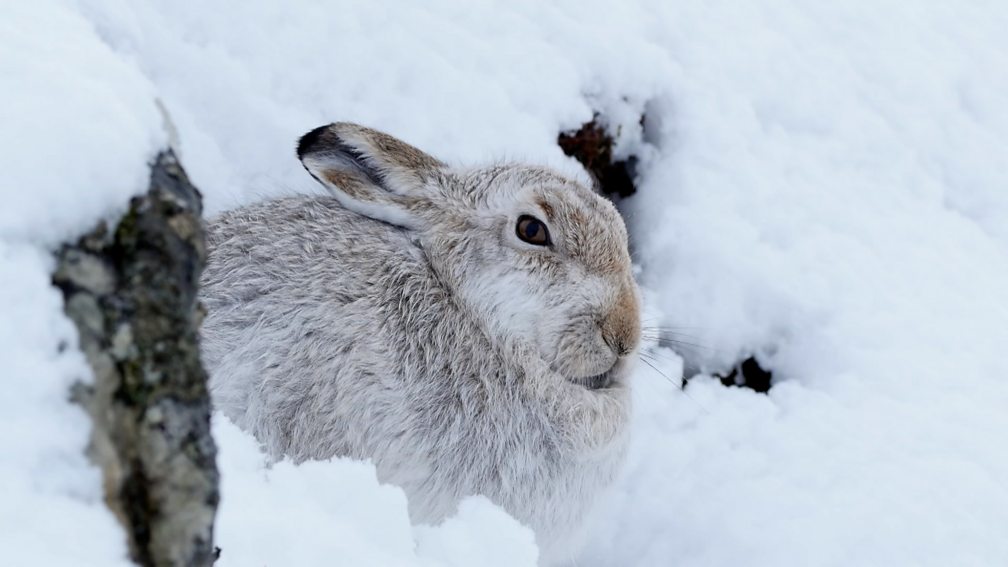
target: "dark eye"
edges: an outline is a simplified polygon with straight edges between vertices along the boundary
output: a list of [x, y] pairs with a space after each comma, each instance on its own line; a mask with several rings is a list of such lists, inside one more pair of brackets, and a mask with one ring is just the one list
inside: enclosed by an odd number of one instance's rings
[[543, 222], [529, 215], [521, 215], [518, 219], [516, 227], [516, 233], [519, 238], [524, 241], [534, 245], [546, 246], [551, 244], [551, 242], [548, 230]]

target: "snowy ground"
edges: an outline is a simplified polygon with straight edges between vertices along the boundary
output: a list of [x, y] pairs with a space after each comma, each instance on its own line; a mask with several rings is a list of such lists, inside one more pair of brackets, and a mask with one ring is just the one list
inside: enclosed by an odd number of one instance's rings
[[[597, 513], [595, 534], [577, 565], [1008, 565], [1008, 363], [1002, 353], [1008, 339], [1008, 4], [1001, 2], [726, 2], [309, 2], [218, 1], [214, 3], [38, 0], [6, 3], [0, 27], [0, 121], [4, 126], [0, 219], [0, 351], [8, 387], [0, 391], [0, 474], [8, 495], [0, 509], [0, 552], [9, 564], [107, 564], [123, 559], [122, 537], [100, 503], [99, 478], [79, 454], [87, 433], [83, 415], [65, 402], [65, 384], [86, 374], [69, 325], [49, 284], [47, 249], [122, 208], [129, 194], [145, 185], [145, 161], [171, 137], [211, 213], [270, 195], [317, 190], [292, 155], [297, 136], [332, 119], [351, 120], [387, 130], [450, 162], [526, 159], [574, 169], [555, 144], [557, 131], [577, 127], [599, 109], [621, 133], [621, 151], [641, 154], [639, 194], [624, 203], [650, 304], [647, 324], [683, 332], [688, 362], [715, 371], [753, 353], [774, 372], [776, 383], [767, 396], [696, 377], [684, 393], [646, 366], [638, 372], [633, 449], [624, 475]], [[402, 492], [377, 485], [368, 465], [344, 462], [264, 470], [250, 440], [227, 423], [216, 423], [225, 482], [218, 531], [224, 564], [312, 564], [350, 558], [347, 564], [468, 565], [478, 556], [510, 565], [534, 563], [531, 535], [484, 501], [469, 501], [456, 519], [437, 529], [408, 526]], [[660, 370], [675, 378], [683, 363], [666, 350]], [[177, 133], [167, 134], [157, 103], [166, 109]], [[646, 133], [636, 122], [647, 111]]]

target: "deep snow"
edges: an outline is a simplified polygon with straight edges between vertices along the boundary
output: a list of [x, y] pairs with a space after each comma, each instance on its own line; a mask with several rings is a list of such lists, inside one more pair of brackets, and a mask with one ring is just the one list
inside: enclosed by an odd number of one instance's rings
[[[0, 28], [0, 121], [4, 126], [0, 219], [0, 354], [7, 386], [0, 394], [0, 478], [8, 489], [0, 514], [0, 554], [11, 564], [110, 564], [125, 554], [114, 520], [101, 505], [99, 477], [79, 453], [86, 439], [86, 418], [66, 402], [66, 385], [87, 373], [55, 290], [48, 286], [49, 248], [123, 209], [128, 195], [145, 187], [146, 159], [171, 138], [211, 213], [270, 195], [318, 190], [293, 157], [294, 140], [305, 131], [331, 120], [352, 120], [389, 131], [450, 162], [530, 159], [577, 171], [555, 144], [557, 131], [577, 127], [599, 109], [619, 134], [619, 152], [641, 155], [639, 194], [623, 203], [649, 302], [647, 324], [676, 332], [689, 365], [718, 372], [751, 353], [774, 372], [776, 383], [767, 396], [696, 376], [683, 393], [675, 386], [682, 362], [672, 351], [658, 350], [659, 368], [671, 382], [644, 365], [635, 376], [634, 442], [625, 474], [596, 512], [594, 535], [577, 565], [826, 565], [873, 564], [996, 565], [1008, 563], [1008, 366], [1002, 354], [1008, 332], [1008, 3], [874, 2], [531, 2], [155, 2], [43, 0], [5, 3]], [[252, 441], [228, 423], [217, 422], [224, 486], [217, 534], [224, 564], [521, 564], [534, 563], [531, 535], [482, 499], [467, 500], [458, 517], [439, 528], [409, 527], [401, 491], [377, 485], [370, 465], [342, 461], [265, 469]], [[175, 133], [168, 133], [157, 104], [164, 106]]]

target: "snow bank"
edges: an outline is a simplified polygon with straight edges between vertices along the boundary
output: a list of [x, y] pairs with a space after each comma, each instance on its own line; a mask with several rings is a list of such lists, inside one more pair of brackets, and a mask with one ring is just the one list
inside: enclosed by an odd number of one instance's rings
[[[599, 108], [620, 131], [618, 152], [641, 154], [639, 195], [624, 203], [653, 307], [648, 324], [676, 327], [690, 363], [715, 372], [752, 353], [774, 371], [776, 383], [767, 397], [696, 377], [684, 393], [645, 366], [638, 374], [633, 449], [623, 478], [599, 511], [599, 524], [578, 565], [859, 564], [1003, 564], [1008, 562], [1008, 449], [1000, 438], [1008, 428], [1008, 369], [1000, 350], [1008, 338], [1008, 86], [1008, 5], [886, 2], [805, 3], [651, 2], [311, 2], [278, 4], [232, 0], [205, 4], [82, 0], [78, 4], [20, 3], [0, 25], [2, 123], [15, 135], [4, 141], [2, 239], [3, 360], [18, 387], [0, 394], [0, 406], [8, 420], [0, 472], [15, 488], [17, 514], [3, 510], [1, 535], [36, 553], [64, 553], [45, 543], [71, 532], [96, 562], [121, 556], [120, 542], [100, 505], [96, 475], [81, 460], [83, 416], [62, 402], [66, 382], [84, 371], [75, 349], [57, 354], [59, 340], [73, 341], [54, 292], [47, 288], [49, 260], [41, 250], [116, 211], [130, 191], [144, 186], [146, 158], [163, 135], [152, 100], [159, 97], [177, 129], [180, 154], [211, 213], [265, 196], [318, 190], [292, 156], [296, 137], [321, 123], [344, 118], [384, 129], [450, 161], [529, 159], [575, 170], [554, 143], [558, 130], [576, 127]], [[225, 561], [313, 562], [336, 553], [403, 564], [469, 564], [478, 552], [496, 558], [512, 549], [531, 561], [522, 533], [485, 503], [471, 502], [441, 528], [409, 528], [400, 493], [374, 483], [370, 467], [344, 462], [261, 470], [248, 439], [218, 423], [225, 474], [219, 533]], [[675, 378], [682, 362], [665, 350], [659, 369]], [[53, 519], [53, 506], [76, 510]], [[647, 109], [647, 132], [636, 120]]]
[[102, 501], [100, 472], [88, 464], [84, 454], [90, 424], [83, 411], [68, 403], [70, 384], [91, 374], [76, 345], [76, 329], [63, 315], [61, 294], [49, 283], [54, 261], [46, 248], [89, 229], [101, 217], [123, 209], [132, 193], [146, 186], [146, 163], [161, 136], [151, 83], [98, 38], [88, 21], [60, 3], [42, 2], [6, 4], [0, 30], [0, 120], [4, 127], [0, 173], [0, 315], [0, 375], [4, 376], [0, 397], [0, 415], [5, 423], [0, 430], [0, 483], [5, 489], [0, 513], [0, 557], [5, 565], [124, 564], [126, 544], [117, 523]]
[[4, 94], [0, 110], [0, 123], [4, 124], [2, 185], [4, 207], [0, 207], [0, 237], [9, 242], [18, 241], [51, 246], [82, 234], [103, 217], [112, 218], [125, 209], [129, 195], [146, 188], [148, 175], [146, 163], [164, 140], [155, 103], [156, 89], [132, 64], [101, 40], [91, 23], [63, 2], [42, 0], [24, 3], [8, 3], [0, 28], [0, 85]]
[[266, 196], [320, 190], [294, 157], [294, 142], [307, 131], [334, 120], [350, 120], [390, 132], [445, 160], [460, 163], [515, 158], [542, 160], [575, 172], [577, 164], [563, 155], [555, 142], [558, 130], [580, 126], [598, 106], [625, 126], [627, 141], [640, 134], [637, 121], [646, 101], [655, 96], [670, 70], [668, 55], [638, 36], [649, 17], [645, 9], [632, 4], [592, 8], [579, 2], [547, 7], [536, 1], [464, 3], [442, 0], [427, 3], [334, 1], [285, 4], [231, 0], [216, 2], [212, 11], [202, 4], [173, 2], [129, 3], [110, 0], [85, 0], [83, 8], [109, 43], [139, 66], [158, 85], [158, 93], [179, 129], [181, 157], [195, 183], [204, 190], [208, 214]]
[[265, 460], [254, 440], [219, 414], [214, 420], [214, 435], [220, 446], [219, 462], [222, 481], [222, 498], [216, 526], [216, 543], [222, 550], [219, 565], [354, 565], [439, 567], [472, 565], [535, 566], [537, 554], [533, 533], [483, 497], [475, 497], [461, 503], [458, 515], [435, 527], [409, 525], [406, 496], [399, 488], [379, 484], [372, 464], [337, 459], [331, 462], [311, 462], [296, 466], [284, 461], [265, 470]]
[[622, 556], [639, 564], [724, 565], [1005, 564], [1008, 560], [1008, 447], [1001, 432], [1008, 430], [1008, 365], [1003, 354], [1008, 334], [1008, 74], [997, 71], [1008, 59], [1008, 6], [844, 2], [828, 6], [798, 3], [782, 11], [766, 3], [735, 5], [670, 3], [653, 17], [670, 23], [666, 39], [678, 68], [674, 90], [653, 102], [653, 140], [660, 156], [645, 169], [639, 198], [629, 203], [647, 285], [655, 291], [665, 326], [675, 326], [701, 348], [683, 347], [691, 361], [716, 371], [754, 352], [778, 381], [768, 396], [722, 387], [712, 379], [695, 379], [683, 397], [642, 370], [638, 380], [636, 443], [630, 466], [606, 516], [635, 518], [605, 530], [583, 563], [605, 565]]

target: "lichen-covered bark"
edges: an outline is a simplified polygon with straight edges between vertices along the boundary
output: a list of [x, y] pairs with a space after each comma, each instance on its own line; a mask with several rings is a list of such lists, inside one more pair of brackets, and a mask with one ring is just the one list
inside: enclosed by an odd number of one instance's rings
[[200, 315], [196, 290], [206, 254], [201, 218], [201, 197], [189, 181], [173, 153], [162, 152], [152, 165], [149, 192], [132, 200], [129, 209], [112, 232], [104, 224], [60, 251], [53, 281], [65, 294], [65, 311], [79, 328], [80, 344], [94, 372], [94, 383], [76, 387], [74, 397], [87, 408], [93, 420], [90, 454], [104, 473], [106, 501], [125, 527], [133, 560], [142, 565], [208, 565], [214, 562], [213, 521], [219, 496], [215, 445], [210, 433], [210, 407], [206, 374], [200, 363], [197, 338]]

